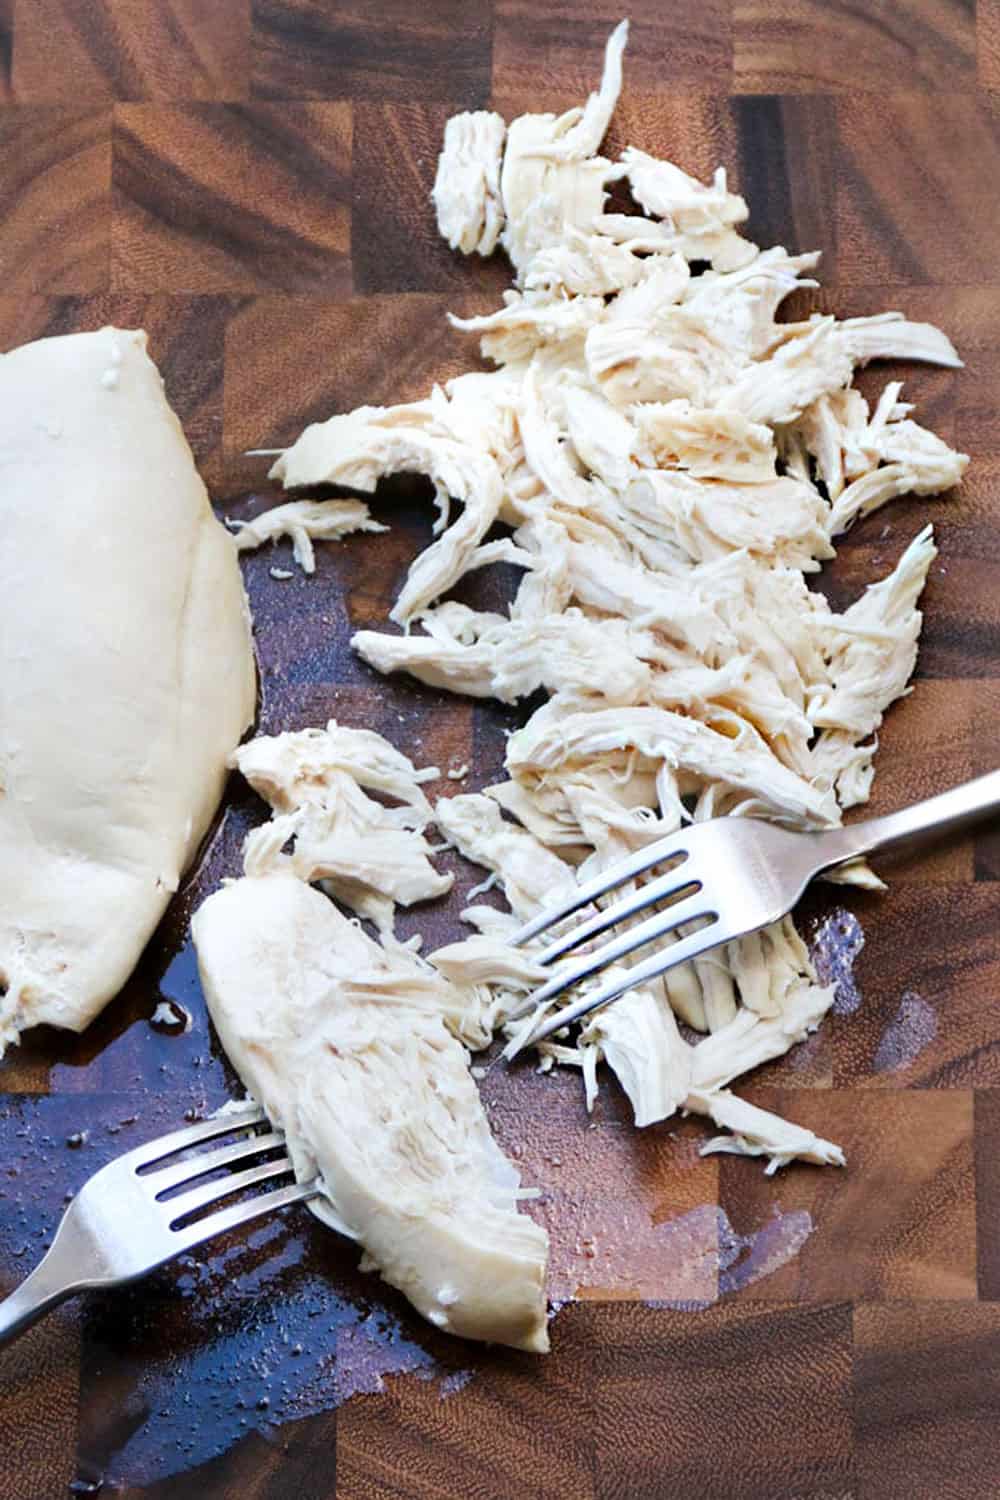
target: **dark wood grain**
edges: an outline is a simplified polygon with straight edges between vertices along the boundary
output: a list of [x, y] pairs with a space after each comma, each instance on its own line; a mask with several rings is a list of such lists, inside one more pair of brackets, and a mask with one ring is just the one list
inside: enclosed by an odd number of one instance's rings
[[675, 88], [729, 90], [732, 68], [729, 0], [704, 0], [699, 5], [663, 4], [658, 0], [639, 0], [624, 8], [607, 0], [581, 5], [572, 0], [561, 0], [541, 6], [529, 0], [494, 0], [493, 53], [493, 92], [530, 91], [537, 109], [550, 107], [539, 102], [552, 92], [568, 89], [579, 102], [587, 96], [599, 74], [608, 35], [625, 14], [630, 19], [629, 67], [632, 86], [637, 90], [658, 92]]
[[29, 1331], [17, 1345], [6, 1352], [0, 1372], [0, 1442], [3, 1446], [3, 1471], [9, 1492], [20, 1500], [51, 1500], [56, 1495], [66, 1494], [77, 1472], [77, 1442], [80, 1365], [80, 1318], [78, 1309], [61, 1309], [48, 1321]]
[[955, 1496], [967, 1500], [985, 1500], [995, 1495], [999, 1453], [995, 1418], [1000, 1400], [1000, 1308], [988, 1305], [955, 1308], [933, 1303], [919, 1307], [857, 1307], [854, 1316], [855, 1363], [854, 1396], [858, 1500], [901, 1500], [905, 1497]]
[[532, 1500], [555, 1500], [567, 1494], [590, 1500], [595, 1494], [594, 1386], [604, 1351], [599, 1324], [584, 1306], [565, 1307], [552, 1327], [553, 1350], [544, 1371], [529, 1357], [499, 1350], [485, 1356], [476, 1378], [445, 1400], [426, 1382], [402, 1379], [386, 1381], [386, 1390], [347, 1404], [338, 1415], [338, 1500], [427, 1500], [459, 1491], [470, 1500], [491, 1500], [494, 1496], [516, 1493]]
[[985, 1302], [1000, 1302], [1000, 1155], [995, 1144], [1000, 1135], [1000, 1089], [980, 1089], [975, 1096], [975, 1185], [978, 1225], [977, 1248], [979, 1297]]
[[[1000, 891], [995, 880], [976, 885], [942, 883], [929, 887], [894, 885], [892, 898], [862, 911], [862, 925], [877, 934], [878, 941], [867, 942], [854, 970], [865, 1002], [858, 1012], [835, 1021], [835, 1078], [838, 1083], [874, 1088], [924, 1087], [938, 1089], [994, 1087], [1000, 1084], [1000, 1056], [994, 1012], [1000, 993], [1000, 964], [996, 936], [1000, 913]], [[905, 1021], [910, 1016], [902, 1037], [895, 1018]]]
[[[450, 328], [445, 311], [471, 312], [484, 301], [474, 295], [393, 294], [337, 301], [262, 296], [243, 303], [227, 328], [225, 436], [226, 452], [235, 463], [244, 448], [281, 446], [294, 440], [304, 426], [354, 406], [358, 389], [367, 390], [370, 403], [385, 404], [422, 398], [435, 380], [446, 379], [470, 368], [481, 368], [476, 339]], [[254, 471], [260, 480], [267, 466], [258, 459]], [[294, 369], [295, 380], [286, 377]]]
[[17, 297], [32, 293], [87, 293], [108, 287], [111, 217], [111, 111], [92, 108], [30, 106], [0, 109], [0, 219], [3, 225], [3, 293]]
[[430, 200], [444, 123], [460, 106], [454, 103], [390, 103], [365, 101], [354, 105], [356, 159], [352, 211], [352, 253], [355, 291], [362, 293], [450, 290], [463, 297], [480, 290], [482, 307], [494, 306], [509, 282], [509, 264], [498, 254], [486, 259], [453, 254], [438, 233]]
[[[546, 1361], [449, 1341], [358, 1265], [358, 1251], [300, 1213], [217, 1245], [130, 1289], [68, 1307], [0, 1359], [0, 1497], [58, 1500], [71, 1480], [134, 1500], [485, 1500], [570, 1494], [585, 1500], [933, 1500], [996, 1495], [1000, 1459], [996, 1308], [1000, 1279], [1000, 833], [984, 830], [921, 859], [879, 865], [892, 880], [883, 896], [817, 886], [801, 913], [810, 939], [838, 909], [859, 920], [865, 941], [853, 964], [859, 1005], [748, 1083], [748, 1096], [846, 1145], [845, 1171], [794, 1167], [771, 1179], [746, 1160], [700, 1156], [704, 1124], [678, 1119], [637, 1134], [622, 1092], [606, 1086], [588, 1117], [578, 1076], [494, 1068], [482, 1090], [494, 1133], [542, 1195], [527, 1207], [552, 1234], [553, 1352]], [[250, 516], [279, 498], [247, 448], [285, 444], [307, 423], [362, 403], [411, 399], [479, 360], [443, 314], [490, 309], [508, 278], [503, 261], [456, 258], [437, 238], [429, 196], [442, 124], [454, 109], [491, 104], [506, 115], [578, 105], [596, 82], [606, 35], [621, 13], [598, 4], [390, 0], [0, 0], [0, 347], [109, 322], [148, 328], [152, 352], [222, 514]], [[633, 142], [707, 178], [721, 162], [751, 205], [751, 235], [823, 254], [823, 290], [795, 296], [791, 311], [862, 315], [892, 307], [947, 328], [967, 361], [961, 372], [885, 363], [859, 376], [868, 398], [899, 378], [922, 420], [973, 456], [967, 479], [953, 496], [898, 503], [856, 527], [817, 584], [841, 608], [892, 567], [909, 538], [933, 520], [941, 552], [930, 573], [916, 689], [885, 721], [872, 810], [878, 813], [1000, 764], [1000, 303], [997, 292], [1000, 233], [1000, 7], [995, 0], [818, 5], [817, 0], [645, 1], [633, 9], [625, 88], [607, 149]], [[234, 777], [211, 849], [176, 899], [124, 992], [83, 1035], [33, 1032], [0, 1064], [0, 1286], [14, 1286], [51, 1234], [65, 1197], [112, 1154], [221, 1105], [238, 1086], [208, 1022], [187, 929], [192, 908], [228, 874], [265, 805]], [[431, 537], [430, 486], [413, 476], [384, 486], [373, 507], [390, 531], [318, 547], [315, 578], [273, 579], [287, 542], [245, 561], [260, 656], [264, 731], [341, 719], [371, 725], [443, 772], [431, 795], [483, 787], [499, 775], [515, 711], [377, 677], [349, 650], [353, 630], [382, 625], [408, 564]], [[402, 915], [399, 932], [449, 940], [478, 871], [447, 852], [456, 891], [436, 908]], [[495, 568], [462, 584], [470, 603], [502, 610], [514, 576]], [[191, 1029], [168, 1035], [150, 1023], [161, 998], [187, 1010]]]
[[250, 45], [250, 0], [228, 0], [224, 5], [208, 0], [114, 0], [113, 5], [95, 4], [90, 0], [33, 0], [18, 5], [17, 47], [13, 70], [13, 95], [18, 101], [70, 103], [81, 100], [203, 99], [226, 100], [246, 97], [249, 85]]
[[825, 98], [765, 97], [733, 99], [738, 158], [735, 186], [744, 196], [751, 211], [745, 233], [760, 245], [782, 244], [793, 254], [820, 250], [824, 279], [837, 280], [836, 227], [829, 209], [836, 193], [837, 159], [833, 101]]
[[290, 0], [253, 0], [253, 93], [266, 98], [332, 98], [454, 99], [467, 109], [483, 104], [489, 88], [492, 4], [487, 0], [468, 6], [460, 0], [435, 0], [415, 6], [408, 0]]
[[850, 1412], [851, 1318], [849, 1306], [754, 1307], [731, 1304], [704, 1312], [684, 1313], [630, 1304], [617, 1309], [602, 1306], [591, 1314], [602, 1348], [593, 1419], [597, 1475], [595, 1494], [602, 1500], [657, 1500], [666, 1496], [696, 1495], [702, 1500], [828, 1500], [851, 1493], [853, 1460]]
[[334, 295], [350, 288], [349, 221], [351, 105], [340, 102], [276, 106], [204, 104], [187, 106], [121, 105], [115, 112], [114, 217], [111, 272], [115, 289], [196, 293], [283, 291]]
[[863, 89], [879, 95], [897, 79], [901, 86], [939, 91], [969, 88], [974, 83], [976, 68], [976, 6], [968, 0], [865, 0], [779, 0], [733, 0], [734, 86], [747, 93], [811, 92], [852, 94]]
[[1000, 203], [994, 194], [983, 192], [983, 184], [1000, 178], [1000, 129], [993, 95], [972, 91], [934, 94], [931, 99], [916, 93], [859, 96], [838, 102], [837, 113], [842, 156], [836, 206], [839, 253], [838, 278], [843, 284], [896, 283], [994, 284], [1000, 277], [994, 249], [1000, 235]]
[[902, 1089], [883, 1093], [843, 1088], [791, 1090], [772, 1089], [761, 1083], [746, 1090], [748, 1098], [842, 1144], [851, 1166], [843, 1172], [818, 1173], [796, 1164], [776, 1183], [757, 1173], [740, 1172], [737, 1158], [721, 1159], [719, 1200], [737, 1234], [758, 1232], [777, 1208], [781, 1215], [809, 1215], [784, 1226], [786, 1241], [799, 1229], [810, 1229], [798, 1253], [743, 1289], [737, 1283], [732, 1290], [755, 1300], [834, 1301], [865, 1298], [873, 1301], [938, 1298], [965, 1301], [976, 1297], [976, 1220], [973, 1187], [973, 1101], [971, 1091]]

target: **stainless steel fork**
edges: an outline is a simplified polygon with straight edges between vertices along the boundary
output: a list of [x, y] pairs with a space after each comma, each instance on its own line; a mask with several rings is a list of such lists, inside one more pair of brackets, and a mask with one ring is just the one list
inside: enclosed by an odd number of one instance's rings
[[[229, 1113], [158, 1138], [113, 1160], [88, 1179], [67, 1208], [47, 1254], [21, 1285], [0, 1304], [0, 1341], [22, 1332], [53, 1306], [82, 1291], [106, 1288], [141, 1277], [167, 1261], [221, 1233], [319, 1193], [317, 1182], [279, 1186], [192, 1220], [193, 1216], [244, 1190], [292, 1173], [282, 1133], [271, 1129], [261, 1109]], [[238, 1141], [178, 1158], [179, 1154], [239, 1133]], [[281, 1155], [251, 1167], [243, 1164], [281, 1148]]]
[[[576, 889], [558, 905], [548, 909], [521, 928], [512, 941], [520, 945], [554, 929], [559, 932], [536, 957], [541, 964], [554, 966], [553, 977], [529, 996], [511, 1019], [519, 1019], [646, 945], [661, 940], [659, 950], [584, 993], [572, 1003], [514, 1036], [503, 1053], [508, 1058], [657, 976], [712, 949], [775, 922], [792, 909], [814, 876], [864, 855], [951, 830], [1000, 810], [1000, 769], [896, 813], [829, 830], [801, 833], [753, 818], [725, 817], [688, 826], [650, 845]], [[667, 870], [630, 889], [620, 900], [563, 929], [565, 920], [661, 866]], [[571, 961], [567, 954], [654, 906], [654, 913]]]

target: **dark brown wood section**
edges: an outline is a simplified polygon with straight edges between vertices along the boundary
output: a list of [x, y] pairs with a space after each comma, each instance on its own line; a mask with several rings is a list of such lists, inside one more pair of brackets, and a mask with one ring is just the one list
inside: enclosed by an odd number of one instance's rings
[[[493, 1500], [571, 1495], [577, 1500], [986, 1500], [1000, 1486], [1000, 836], [989, 830], [895, 870], [882, 898], [819, 888], [802, 914], [809, 935], [837, 932], [851, 950], [836, 1013], [807, 1046], [749, 1080], [747, 1095], [844, 1144], [846, 1172], [796, 1167], [768, 1179], [753, 1161], [698, 1155], [706, 1133], [696, 1120], [635, 1132], [621, 1094], [607, 1088], [588, 1119], [578, 1078], [492, 1070], [482, 1088], [497, 1137], [544, 1193], [534, 1208], [552, 1233], [553, 1354], [546, 1360], [456, 1343], [418, 1321], [400, 1298], [357, 1270], [357, 1252], [299, 1212], [218, 1245], [122, 1292], [69, 1305], [0, 1357], [0, 1497], [33, 1500], [102, 1492], [140, 1500]], [[508, 280], [503, 262], [456, 259], [437, 238], [428, 196], [448, 113], [491, 102], [506, 115], [578, 104], [595, 84], [614, 6], [565, 0], [0, 0], [0, 347], [109, 322], [144, 327], [221, 514], [249, 515], [277, 498], [248, 448], [278, 446], [333, 410], [415, 397], [478, 360], [443, 314], [490, 309]], [[884, 570], [928, 519], [938, 530], [917, 686], [885, 723], [873, 809], [884, 810], [1000, 764], [1000, 91], [1000, 5], [997, 0], [824, 3], [819, 0], [644, 0], [636, 6], [612, 148], [631, 141], [707, 177], [720, 162], [751, 202], [753, 232], [764, 241], [823, 251], [824, 290], [799, 302], [848, 316], [894, 307], [945, 326], [968, 362], [963, 372], [887, 366], [860, 377], [869, 394], [898, 377], [926, 420], [974, 459], [958, 495], [898, 504], [855, 529], [822, 584], [840, 606]], [[234, 780], [219, 831], [121, 996], [81, 1038], [40, 1031], [0, 1063], [0, 1287], [11, 1288], [37, 1258], [72, 1191], [109, 1156], [223, 1103], [236, 1083], [208, 1025], [186, 929], [191, 910], [238, 863], [241, 840], [264, 807]], [[306, 726], [333, 716], [375, 727], [442, 771], [469, 763], [468, 790], [496, 778], [513, 712], [374, 677], [349, 651], [351, 631], [383, 622], [409, 561], [431, 536], [430, 489], [413, 479], [388, 485], [374, 507], [391, 531], [319, 548], [315, 578], [273, 579], [286, 545], [246, 562], [262, 665], [262, 729]], [[459, 877], [453, 899], [400, 924], [437, 942], [458, 933], [457, 910], [480, 874], [445, 855]], [[468, 598], [501, 608], [507, 581], [499, 569], [470, 581]], [[190, 1029], [170, 1034], [151, 1025], [163, 998], [190, 1015]]]

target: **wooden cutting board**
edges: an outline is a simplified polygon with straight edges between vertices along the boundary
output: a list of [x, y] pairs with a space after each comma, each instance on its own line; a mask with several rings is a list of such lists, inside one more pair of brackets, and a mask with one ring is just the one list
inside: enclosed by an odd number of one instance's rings
[[[985, 833], [899, 870], [880, 899], [827, 890], [814, 896], [805, 924], [842, 975], [837, 1013], [807, 1046], [751, 1079], [746, 1093], [845, 1145], [847, 1171], [794, 1167], [770, 1179], [750, 1160], [699, 1157], [703, 1126], [677, 1120], [637, 1134], [620, 1095], [608, 1088], [588, 1121], [576, 1076], [493, 1071], [483, 1092], [497, 1136], [544, 1192], [537, 1209], [553, 1234], [553, 1354], [546, 1360], [474, 1347], [438, 1335], [356, 1265], [356, 1252], [297, 1212], [128, 1289], [65, 1308], [0, 1357], [0, 1495], [16, 1500], [96, 1493], [206, 1500], [532, 1496], [643, 1500], [875, 1500], [996, 1497], [1000, 1477], [1000, 833]], [[596, 81], [615, 6], [477, 0], [0, 0], [0, 346], [108, 322], [143, 326], [221, 511], [245, 516], [275, 499], [248, 447], [280, 445], [332, 410], [414, 396], [475, 360], [443, 312], [491, 308], [508, 278], [503, 263], [454, 258], [436, 236], [428, 195], [443, 124], [453, 110], [492, 102], [506, 115], [579, 103]], [[939, 526], [917, 683], [885, 724], [874, 807], [884, 809], [1000, 763], [1000, 125], [999, 0], [842, 4], [821, 0], [643, 0], [633, 5], [624, 97], [612, 133], [706, 176], [721, 162], [751, 202], [754, 239], [824, 252], [821, 306], [845, 315], [895, 307], [942, 324], [968, 360], [963, 372], [884, 368], [862, 380], [869, 392], [899, 373], [922, 418], [973, 457], [962, 492], [940, 501], [899, 503], [856, 528], [824, 585], [839, 605], [888, 568], [928, 518]], [[237, 866], [241, 838], [264, 808], [234, 783], [221, 830], [122, 995], [82, 1038], [38, 1032], [0, 1066], [0, 1276], [6, 1290], [34, 1263], [71, 1191], [106, 1158], [222, 1103], [235, 1084], [207, 1021], [185, 928], [192, 906]], [[249, 559], [267, 731], [342, 718], [384, 731], [423, 763], [471, 767], [464, 790], [496, 777], [513, 714], [373, 677], [349, 652], [351, 630], [382, 624], [408, 562], [430, 537], [426, 489], [416, 482], [389, 486], [377, 509], [392, 531], [321, 549], [315, 578], [272, 579], [286, 549]], [[462, 867], [455, 901], [418, 921], [432, 940], [455, 934], [461, 897], [478, 875]], [[501, 605], [509, 580], [498, 571], [474, 580], [476, 601]], [[163, 999], [191, 1029], [171, 1035], [150, 1022]]]

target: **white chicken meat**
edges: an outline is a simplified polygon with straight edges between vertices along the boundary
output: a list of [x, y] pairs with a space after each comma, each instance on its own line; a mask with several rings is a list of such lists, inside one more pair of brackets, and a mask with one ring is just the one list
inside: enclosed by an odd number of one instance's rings
[[[856, 368], [876, 359], [916, 358], [950, 368], [962, 363], [943, 332], [895, 313], [840, 321], [829, 313], [781, 323], [778, 311], [790, 291], [813, 287], [818, 255], [758, 248], [741, 234], [748, 208], [720, 168], [709, 185], [633, 146], [616, 161], [598, 154], [619, 91], [626, 23], [610, 36], [601, 86], [584, 107], [562, 115], [526, 114], [502, 131], [495, 117], [467, 116], [449, 126], [434, 196], [449, 244], [484, 251], [498, 234], [516, 275], [500, 309], [453, 323], [477, 336], [495, 371], [457, 377], [423, 402], [337, 415], [304, 431], [271, 471], [289, 488], [335, 481], [370, 491], [380, 475], [413, 468], [433, 478], [441, 515], [435, 542], [414, 565], [392, 615], [407, 633], [359, 632], [354, 646], [380, 672], [406, 671], [432, 686], [513, 702], [544, 688], [551, 698], [508, 742], [508, 781], [480, 796], [441, 801], [436, 817], [462, 851], [494, 872], [516, 916], [479, 906], [467, 913], [488, 946], [472, 966], [486, 985], [504, 983], [503, 947], [519, 920], [566, 884], [691, 818], [750, 813], [801, 827], [829, 826], [869, 792], [876, 731], [887, 708], [907, 688], [920, 627], [919, 597], [934, 548], [928, 530], [892, 571], [841, 615], [805, 580], [833, 556], [838, 534], [897, 495], [943, 493], [959, 481], [968, 460], [914, 421], [895, 381], [871, 410], [853, 384]], [[591, 1098], [602, 1059], [619, 1074], [642, 1124], [682, 1107], [708, 1115], [725, 1131], [725, 1150], [838, 1163], [839, 1149], [734, 1098], [729, 1081], [796, 1044], [818, 1024], [831, 1003], [790, 920], [672, 973], [592, 1019], [574, 1041], [543, 1046], [544, 1061], [580, 1065]], [[523, 569], [508, 612], [480, 612], [441, 597], [469, 570], [503, 559]], [[636, 209], [608, 211], [607, 191], [627, 181]], [[860, 864], [839, 878], [878, 884]], [[465, 509], [448, 525], [449, 499]]]

